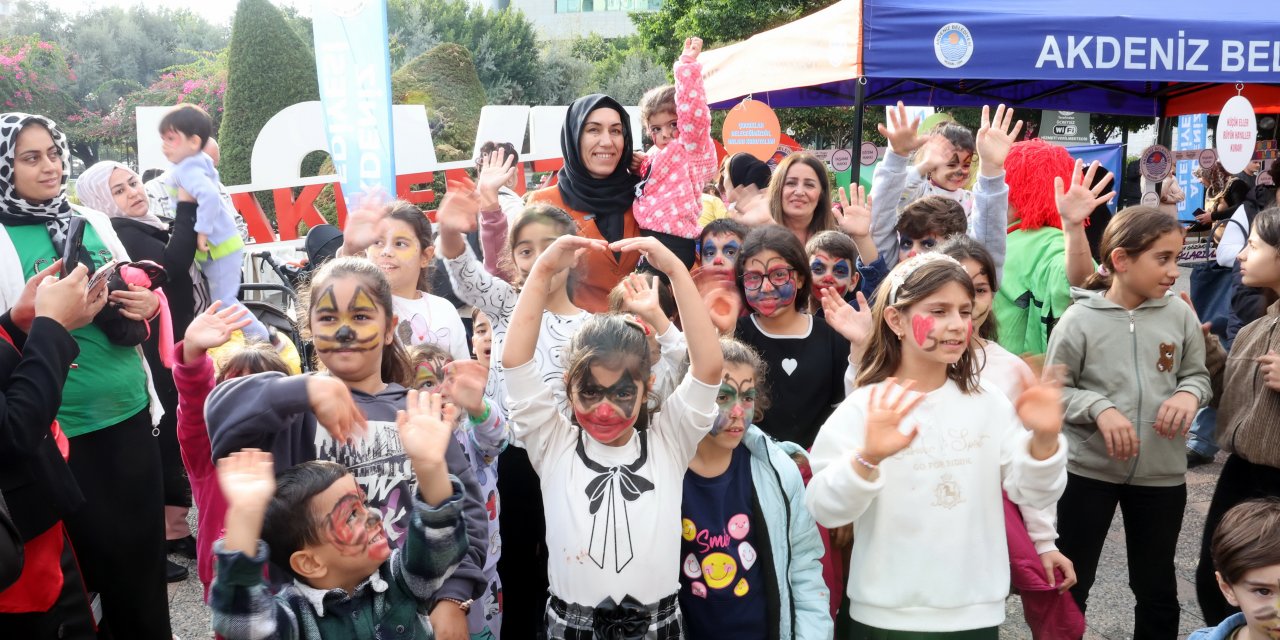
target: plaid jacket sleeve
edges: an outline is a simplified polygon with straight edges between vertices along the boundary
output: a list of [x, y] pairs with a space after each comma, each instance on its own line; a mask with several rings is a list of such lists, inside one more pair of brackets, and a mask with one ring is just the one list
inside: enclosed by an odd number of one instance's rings
[[265, 542], [259, 540], [257, 553], [252, 558], [240, 552], [230, 552], [225, 549], [223, 539], [214, 543], [216, 558], [216, 576], [210, 589], [209, 602], [212, 612], [212, 625], [215, 632], [226, 640], [295, 640], [299, 637], [296, 617], [287, 604], [270, 594], [263, 576], [263, 569], [268, 557], [268, 549]]
[[465, 498], [462, 484], [456, 477], [450, 476], [454, 494], [438, 507], [430, 507], [415, 493], [413, 500], [414, 514], [404, 547], [392, 564], [393, 579], [402, 584], [422, 602], [429, 602], [435, 593], [454, 572], [465, 556], [468, 549], [467, 531], [463, 516], [462, 503]]

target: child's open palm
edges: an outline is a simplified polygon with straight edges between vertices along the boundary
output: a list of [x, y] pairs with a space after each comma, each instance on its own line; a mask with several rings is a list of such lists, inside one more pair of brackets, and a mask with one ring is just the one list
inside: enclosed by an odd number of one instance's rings
[[514, 157], [507, 156], [504, 149], [499, 148], [489, 153], [484, 159], [483, 166], [477, 178], [476, 190], [495, 198], [500, 188], [509, 182], [516, 174], [516, 169], [514, 165]]
[[441, 392], [453, 403], [473, 417], [477, 417], [484, 412], [484, 392], [490, 369], [476, 360], [456, 360], [445, 366], [445, 380]]
[[703, 44], [702, 39], [695, 37], [689, 37], [684, 42], [682, 56], [696, 59], [702, 50]]
[[901, 423], [924, 399], [924, 394], [910, 392], [915, 383], [912, 379], [899, 386], [897, 379], [890, 377], [882, 384], [876, 385], [871, 388], [865, 427], [866, 433], [862, 456], [869, 463], [878, 464], [908, 447], [918, 434], [918, 426], [913, 426], [909, 432], [904, 435], [900, 430]]
[[731, 191], [734, 204], [734, 208], [731, 215], [733, 219], [747, 227], [753, 227], [766, 225], [774, 223], [769, 207], [769, 202], [766, 194], [753, 184], [735, 186]]
[[416, 464], [433, 465], [443, 463], [452, 435], [453, 427], [457, 417], [457, 408], [451, 404], [445, 405], [442, 394], [431, 394], [410, 389], [407, 396], [406, 409], [398, 412], [396, 420], [402, 447], [406, 455]]
[[442, 232], [462, 233], [463, 234], [475, 231], [478, 225], [479, 199], [475, 191], [468, 182], [452, 182], [441, 200], [437, 213], [437, 220]]
[[271, 453], [255, 449], [243, 449], [217, 461], [217, 475], [220, 488], [230, 508], [258, 513], [264, 512], [274, 494], [276, 486], [273, 459]]
[[222, 301], [215, 301], [205, 312], [199, 315], [189, 324], [184, 336], [184, 347], [189, 347], [194, 351], [206, 351], [219, 347], [228, 341], [235, 330], [245, 327], [252, 322], [248, 309], [241, 306], [222, 308]]
[[905, 156], [919, 148], [926, 140], [917, 133], [922, 119], [918, 115], [914, 118], [909, 118], [907, 111], [902, 101], [898, 101], [896, 108], [888, 108], [888, 127], [883, 123], [877, 125], [880, 133], [888, 142], [891, 150], [896, 154]]
[[837, 293], [834, 289], [828, 288], [820, 292], [822, 306], [827, 324], [848, 341], [860, 353], [865, 349], [873, 328], [873, 322], [870, 306], [861, 291], [855, 292], [858, 308], [856, 308]]
[[1018, 416], [1024, 426], [1042, 439], [1056, 439], [1061, 431], [1064, 419], [1063, 397], [1060, 368], [1048, 367], [1038, 382], [1030, 373], [1022, 371], [1022, 383], [1023, 389], [1015, 401], [1014, 405]]
[[1055, 177], [1055, 200], [1064, 228], [1077, 228], [1083, 224], [1097, 207], [1110, 201], [1116, 195], [1114, 191], [1099, 195], [1111, 182], [1114, 176], [1110, 172], [1094, 186], [1088, 186], [1093, 184], [1100, 165], [1097, 161], [1092, 162], [1087, 172], [1083, 170], [1083, 160], [1076, 159], [1069, 186], [1064, 184], [1061, 177]]
[[625, 278], [623, 287], [624, 311], [635, 314], [651, 325], [655, 325], [658, 318], [663, 317], [660, 302], [657, 276], [646, 277], [640, 274], [633, 273]]
[[982, 110], [981, 125], [976, 136], [976, 145], [980, 160], [985, 165], [994, 169], [1002, 169], [1006, 159], [1023, 125], [1022, 121], [1013, 122], [1014, 110], [1001, 104], [997, 107], [993, 120], [990, 116], [990, 106], [985, 104]]
[[838, 189], [838, 202], [840, 206], [835, 208], [835, 217], [840, 229], [846, 234], [852, 237], [859, 238], [869, 236], [872, 218], [871, 207], [871, 199], [863, 186], [859, 185], [854, 189], [851, 184], [848, 193], [843, 186]]

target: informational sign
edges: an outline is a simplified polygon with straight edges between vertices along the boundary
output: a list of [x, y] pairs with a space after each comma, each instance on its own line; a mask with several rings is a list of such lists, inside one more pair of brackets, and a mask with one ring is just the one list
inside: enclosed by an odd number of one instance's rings
[[838, 172], [842, 172], [848, 170], [852, 164], [852, 152], [846, 149], [837, 149], [832, 154], [830, 160], [830, 164], [833, 169]]
[[1142, 152], [1139, 162], [1139, 168], [1142, 176], [1153, 182], [1159, 182], [1165, 179], [1170, 173], [1173, 167], [1173, 156], [1167, 147], [1160, 145], [1152, 145]]
[[1179, 185], [1186, 196], [1185, 200], [1179, 203], [1177, 208], [1179, 220], [1191, 221], [1191, 214], [1203, 207], [1204, 197], [1203, 184], [1193, 174], [1199, 165], [1198, 152], [1206, 147], [1207, 133], [1207, 114], [1194, 114], [1179, 116], [1176, 136], [1174, 140], [1175, 149], [1196, 151], [1196, 156], [1185, 160], [1178, 160], [1176, 167]]
[[1045, 110], [1042, 112], [1039, 138], [1065, 146], [1083, 145], [1090, 144], [1090, 114], [1085, 112]]
[[860, 150], [860, 166], [869, 166], [874, 165], [879, 158], [880, 151], [874, 143], [868, 141], [862, 143]]
[[1197, 155], [1197, 159], [1201, 168], [1206, 170], [1212, 167], [1217, 162], [1218, 158], [1217, 153], [1212, 149], [1204, 149]]
[[767, 104], [756, 100], [746, 99], [730, 110], [725, 119], [722, 132], [722, 138], [726, 151], [730, 154], [745, 152], [762, 161], [768, 161], [778, 149], [781, 131], [777, 116]]
[[360, 43], [385, 42], [387, 38], [386, 3], [367, 0], [315, 0], [313, 10], [313, 27], [319, 87], [330, 154], [335, 170], [340, 177], [346, 203], [350, 208], [363, 201], [366, 195], [376, 193], [389, 198], [396, 193], [396, 173], [394, 160], [389, 50], [385, 47], [364, 46]]
[[1229, 99], [1221, 110], [1215, 133], [1215, 147], [1219, 161], [1229, 174], [1242, 172], [1254, 156], [1257, 127], [1256, 117], [1250, 101], [1241, 94]]

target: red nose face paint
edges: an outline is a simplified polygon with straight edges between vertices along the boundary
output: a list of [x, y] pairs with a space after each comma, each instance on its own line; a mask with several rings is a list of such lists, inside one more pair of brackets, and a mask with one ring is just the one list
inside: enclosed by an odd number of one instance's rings
[[607, 444], [616, 440], [634, 423], [634, 418], [622, 415], [610, 403], [600, 402], [590, 411], [581, 411], [575, 406], [574, 413], [580, 426], [593, 438], [599, 442]]

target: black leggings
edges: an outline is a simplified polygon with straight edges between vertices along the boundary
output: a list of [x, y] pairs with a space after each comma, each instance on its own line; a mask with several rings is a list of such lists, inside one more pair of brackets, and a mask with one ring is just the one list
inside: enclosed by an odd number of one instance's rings
[[1249, 462], [1233, 453], [1228, 458], [1218, 479], [1214, 494], [1206, 516], [1200, 559], [1196, 572], [1196, 591], [1206, 625], [1216, 625], [1240, 609], [1230, 605], [1222, 595], [1215, 578], [1215, 570], [1210, 552], [1213, 536], [1224, 515], [1233, 507], [1249, 499], [1280, 496], [1280, 469]]
[[1174, 560], [1186, 502], [1186, 486], [1154, 487], [1119, 484], [1091, 479], [1069, 473], [1066, 489], [1058, 504], [1058, 550], [1073, 562], [1079, 582], [1070, 591], [1083, 613], [1095, 577], [1099, 560], [1116, 507], [1120, 507], [1124, 522], [1129, 584], [1136, 598], [1133, 639], [1138, 640], [1172, 640], [1178, 637], [1180, 606], [1178, 601]]
[[86, 499], [84, 506], [65, 521], [88, 589], [101, 595], [104, 618], [99, 638], [169, 640], [171, 636], [167, 595], [162, 476], [159, 450], [147, 408], [118, 424], [70, 439], [69, 465]]

